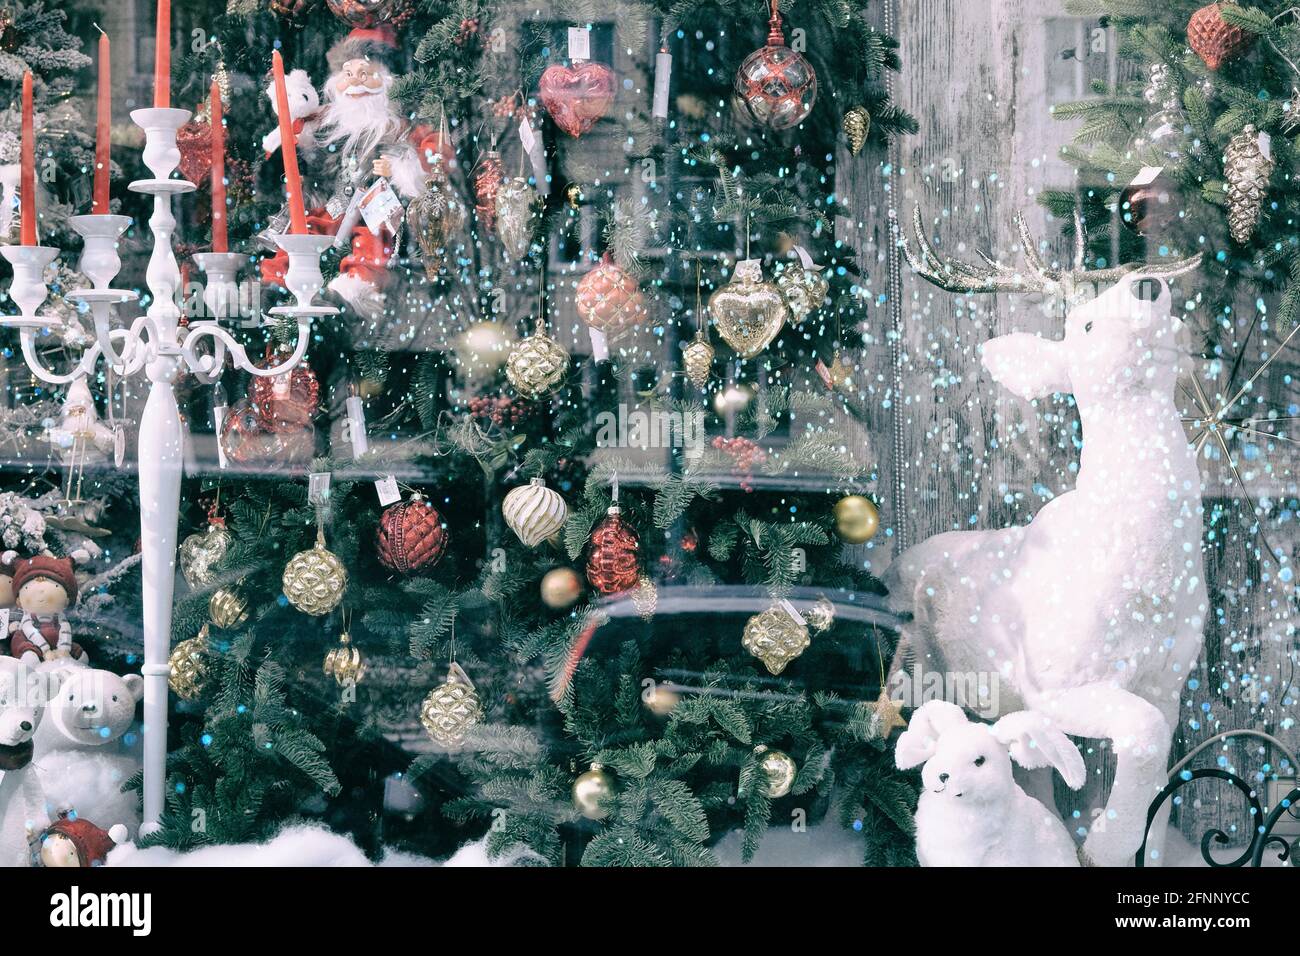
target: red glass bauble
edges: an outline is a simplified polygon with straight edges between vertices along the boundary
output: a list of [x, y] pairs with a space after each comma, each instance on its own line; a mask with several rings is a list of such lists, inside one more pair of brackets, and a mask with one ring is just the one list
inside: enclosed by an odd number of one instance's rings
[[210, 123], [191, 120], [177, 130], [176, 140], [180, 155], [179, 169], [184, 179], [193, 183], [205, 183], [210, 177], [212, 162], [212, 153], [213, 143]]
[[403, 25], [412, 15], [410, 0], [326, 0], [328, 9], [338, 18], [350, 26], [356, 28], [371, 28], [382, 24]]
[[1120, 208], [1122, 223], [1136, 233], [1145, 236], [1163, 235], [1177, 220], [1183, 204], [1179, 187], [1170, 177], [1160, 173], [1150, 181], [1139, 185], [1129, 184], [1120, 193]]
[[612, 340], [627, 330], [643, 323], [648, 315], [643, 296], [635, 278], [606, 256], [577, 283], [575, 305], [580, 316], [587, 325], [600, 331]]
[[495, 228], [496, 204], [496, 197], [503, 180], [504, 170], [500, 154], [495, 151], [490, 151], [483, 156], [475, 175], [474, 185], [477, 203], [475, 209], [476, 215], [488, 234], [492, 234]]
[[383, 565], [393, 570], [405, 573], [417, 572], [431, 568], [440, 560], [447, 548], [449, 535], [441, 515], [426, 499], [414, 497], [407, 501], [392, 505], [382, 513], [377, 531], [377, 556]]
[[1226, 21], [1222, 15], [1220, 3], [1211, 3], [1196, 11], [1189, 20], [1187, 31], [1188, 44], [1211, 71], [1217, 71], [1222, 63], [1232, 59], [1249, 48], [1254, 43], [1256, 35]]
[[639, 540], [634, 530], [622, 517], [618, 507], [614, 506], [597, 526], [591, 535], [587, 567], [587, 578], [595, 589], [606, 595], [619, 593], [637, 586], [639, 577]]
[[559, 128], [574, 137], [579, 137], [591, 130], [598, 120], [605, 116], [613, 102], [616, 90], [615, 78], [609, 67], [599, 63], [584, 61], [568, 66], [553, 64], [544, 71], [539, 83], [539, 98], [543, 106]]
[[271, 0], [270, 9], [278, 16], [294, 24], [303, 24], [307, 18], [320, 4], [321, 0]]
[[228, 461], [238, 465], [255, 465], [268, 468], [293, 466], [310, 460], [315, 450], [315, 434], [311, 423], [295, 426], [276, 426], [268, 423], [250, 400], [244, 399], [232, 406], [224, 419], [219, 439]]
[[773, 0], [767, 45], [757, 50], [745, 59], [737, 73], [734, 90], [739, 106], [754, 122], [769, 129], [780, 130], [796, 126], [808, 116], [816, 100], [818, 89], [816, 71], [804, 56], [785, 45], [782, 22], [777, 9], [777, 2]]
[[[254, 376], [249, 389], [249, 397], [264, 420], [270, 427], [300, 426], [311, 423], [318, 411], [320, 387], [316, 375], [308, 365], [301, 363], [288, 372], [272, 376]], [[282, 357], [269, 356], [258, 363], [258, 368], [268, 368], [283, 361]]]

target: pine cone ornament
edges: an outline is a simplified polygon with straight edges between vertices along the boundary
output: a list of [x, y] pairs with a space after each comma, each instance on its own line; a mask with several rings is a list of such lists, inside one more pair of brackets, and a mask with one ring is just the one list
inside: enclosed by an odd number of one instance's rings
[[715, 356], [715, 350], [708, 340], [707, 332], [702, 328], [697, 331], [695, 338], [683, 348], [683, 368], [688, 379], [698, 388], [702, 389], [706, 387], [711, 374], [712, 363]]
[[635, 278], [619, 267], [608, 254], [579, 281], [576, 290], [576, 309], [585, 323], [603, 333], [612, 341], [628, 330], [643, 323], [647, 317], [646, 303]]
[[1268, 190], [1268, 185], [1275, 163], [1267, 151], [1267, 141], [1261, 142], [1261, 135], [1253, 125], [1248, 124], [1229, 142], [1223, 157], [1225, 178], [1228, 184], [1228, 215], [1231, 237], [1237, 244], [1247, 244], [1260, 221]]
[[532, 548], [554, 535], [562, 529], [567, 519], [567, 505], [559, 494], [546, 486], [542, 478], [533, 478], [528, 485], [517, 487], [507, 494], [502, 503], [502, 511], [505, 521], [526, 547]]
[[484, 156], [475, 176], [474, 185], [477, 202], [475, 211], [479, 221], [489, 235], [494, 233], [496, 226], [496, 202], [503, 178], [503, 165], [499, 152], [490, 151]]
[[466, 733], [482, 719], [483, 711], [481, 702], [472, 682], [459, 664], [452, 662], [445, 682], [431, 691], [423, 703], [420, 713], [420, 720], [426, 731], [435, 742], [445, 747], [459, 747], [463, 742]]
[[304, 613], [314, 616], [322, 616], [329, 613], [340, 603], [347, 585], [348, 576], [345, 567], [337, 556], [325, 548], [323, 534], [318, 533], [316, 547], [297, 553], [286, 565], [282, 579], [283, 591], [290, 604]]
[[207, 676], [207, 657], [209, 650], [208, 640], [209, 632], [206, 623], [197, 636], [178, 643], [171, 653], [168, 661], [169, 671], [168, 682], [171, 689], [181, 700], [191, 700], [200, 694], [206, 682]]
[[549, 393], [563, 381], [569, 367], [570, 355], [540, 327], [533, 334], [525, 337], [513, 347], [506, 360], [506, 374], [509, 382], [524, 398], [535, 399]]
[[1220, 3], [1211, 3], [1195, 12], [1189, 20], [1187, 34], [1189, 46], [1200, 56], [1210, 70], [1217, 71], [1222, 64], [1245, 51], [1254, 43], [1256, 35], [1226, 22], [1222, 15]]
[[658, 592], [654, 583], [647, 575], [642, 575], [639, 579], [635, 590], [632, 595], [632, 603], [638, 614], [645, 622], [652, 620], [657, 609]]
[[870, 129], [871, 118], [869, 113], [864, 107], [858, 106], [848, 110], [843, 117], [842, 126], [852, 155], [857, 156], [864, 146]]
[[456, 234], [464, 225], [466, 210], [447, 181], [439, 164], [435, 162], [434, 170], [427, 179], [425, 191], [410, 202], [407, 211], [409, 227], [420, 249], [427, 277], [432, 281], [438, 281], [447, 271], [448, 251]]
[[613, 504], [591, 535], [587, 567], [587, 577], [592, 586], [602, 594], [610, 595], [626, 591], [638, 585], [639, 540], [633, 528], [621, 516], [621, 509]]
[[430, 569], [436, 565], [446, 551], [449, 535], [442, 516], [427, 500], [419, 496], [413, 496], [410, 500], [392, 505], [385, 510], [381, 516], [377, 531], [376, 549], [379, 560], [387, 568], [407, 574]]
[[496, 191], [495, 204], [495, 215], [498, 235], [507, 253], [515, 259], [524, 259], [531, 249], [534, 231], [537, 220], [537, 192], [524, 177], [514, 177], [503, 182]]

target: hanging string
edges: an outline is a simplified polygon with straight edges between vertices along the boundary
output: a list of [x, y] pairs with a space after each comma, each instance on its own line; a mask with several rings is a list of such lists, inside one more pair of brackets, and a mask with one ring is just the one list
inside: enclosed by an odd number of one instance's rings
[[702, 275], [702, 266], [701, 261], [698, 257], [696, 260], [696, 276], [697, 280], [696, 297], [696, 307], [695, 312], [697, 331], [702, 331], [704, 324], [703, 319], [701, 295]]

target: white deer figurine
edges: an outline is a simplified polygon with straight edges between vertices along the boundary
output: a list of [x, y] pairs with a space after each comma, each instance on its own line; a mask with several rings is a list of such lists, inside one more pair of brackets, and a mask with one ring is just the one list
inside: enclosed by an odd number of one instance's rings
[[[1043, 264], [1021, 216], [1016, 219], [1029, 269], [1020, 271], [986, 258], [987, 267], [941, 261], [925, 236], [918, 209], [912, 218], [920, 255], [901, 242], [910, 264], [920, 276], [948, 291], [1064, 293], [1071, 303], [1061, 341], [1020, 333], [1002, 335], [984, 344], [982, 362], [994, 379], [1025, 400], [1072, 392], [1086, 433], [1075, 489], [1053, 498], [1024, 527], [939, 534], [907, 550], [887, 569], [886, 582], [898, 610], [911, 612], [893, 665], [943, 673], [999, 673], [998, 702], [1001, 714], [1029, 708], [1049, 715], [1067, 735], [1109, 740], [1118, 760], [1105, 810], [1091, 827], [1080, 856], [1086, 864], [1131, 864], [1144, 837], [1147, 808], [1164, 783], [1182, 687], [1201, 650], [1207, 599], [1203, 575], [1201, 480], [1173, 398], [1184, 354], [1178, 343], [1182, 324], [1172, 313], [1166, 279], [1196, 267], [1199, 257], [1166, 264], [1130, 265], [1084, 273], [1084, 226], [1076, 213], [1074, 269], [1056, 271]], [[1114, 283], [1088, 302], [1076, 302], [1077, 283]], [[1161, 816], [1151, 844], [1157, 846], [1167, 817]]]

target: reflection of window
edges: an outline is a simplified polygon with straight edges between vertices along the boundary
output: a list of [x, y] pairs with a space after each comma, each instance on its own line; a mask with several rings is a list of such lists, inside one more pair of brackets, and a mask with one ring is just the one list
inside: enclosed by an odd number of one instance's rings
[[1113, 30], [1104, 26], [1095, 18], [1062, 18], [1046, 18], [1044, 25], [1046, 72], [1046, 90], [1049, 103], [1058, 103], [1087, 97], [1094, 94], [1093, 83], [1099, 80], [1113, 87], [1116, 75], [1115, 38]]
[[135, 73], [139, 76], [151, 75], [155, 57], [156, 7], [154, 0], [135, 0], [133, 18], [136, 25], [135, 36]]

